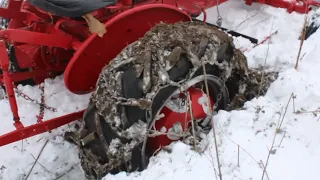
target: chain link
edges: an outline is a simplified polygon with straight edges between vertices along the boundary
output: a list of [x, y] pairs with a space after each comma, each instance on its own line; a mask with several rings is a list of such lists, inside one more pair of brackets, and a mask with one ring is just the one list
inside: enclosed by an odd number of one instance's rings
[[218, 16], [217, 21], [218, 22], [216, 22], [219, 27], [221, 27], [223, 18], [221, 17], [219, 9], [219, 0], [216, 0], [216, 7]]
[[[26, 100], [31, 102], [40, 106], [41, 111], [45, 111], [43, 110], [45, 109], [49, 110], [53, 112], [57, 112], [56, 108], [51, 107], [46, 105], [44, 102], [44, 85], [40, 85], [40, 88], [42, 92], [41, 98], [41, 102], [40, 103], [36, 100], [31, 98], [27, 95], [22, 92], [16, 88], [15, 89], [16, 94]], [[18, 67], [17, 62], [12, 61], [12, 56], [16, 56], [14, 54], [10, 54], [10, 48], [14, 47], [13, 46], [10, 42], [9, 47], [6, 48], [6, 49], [9, 55], [10, 65], [9, 63], [9, 68], [10, 72], [14, 72], [18, 70], [16, 69], [19, 69], [19, 65]], [[4, 97], [5, 97], [6, 94], [3, 90], [2, 92]], [[2, 5], [4, 4], [0, 4], [0, 6]], [[43, 114], [43, 112], [40, 113]], [[1, 75], [1, 70], [0, 73]], [[3, 86], [2, 88], [4, 88]], [[1, 94], [0, 96], [1, 98]]]
[[[105, 164], [100, 164], [95, 158], [91, 156], [93, 152], [86, 152], [86, 148], [80, 148], [80, 153], [82, 153], [80, 156], [82, 160], [82, 161], [85, 165], [84, 169], [89, 171], [96, 170], [95, 174], [99, 175], [102, 174], [107, 171], [111, 171], [121, 167], [124, 163], [129, 163], [131, 159], [125, 160], [120, 156], [112, 157], [108, 157], [109, 161]], [[221, 100], [224, 100], [225, 88], [226, 87], [225, 82], [227, 80], [226, 75], [226, 71], [223, 71], [218, 78], [218, 75], [217, 78], [223, 82], [220, 88], [217, 89], [221, 91], [214, 95], [216, 95], [216, 101], [213, 107], [208, 107], [213, 109], [211, 117], [219, 106]], [[107, 122], [110, 126], [113, 131], [120, 134], [124, 130], [116, 127], [115, 122], [114, 124]], [[180, 106], [188, 105], [188, 103], [192, 103], [183, 98], [182, 97], [180, 102]], [[187, 93], [187, 88], [181, 88], [181, 93]], [[220, 26], [221, 24], [222, 19], [219, 12], [218, 13], [218, 20], [220, 20]], [[123, 146], [124, 145], [119, 145], [116, 149], [120, 151]], [[84, 133], [87, 134], [88, 129], [83, 128], [85, 129]], [[133, 150], [134, 147], [130, 147], [130, 151]], [[208, 98], [210, 98], [209, 93], [209, 92], [205, 93], [208, 94]], [[143, 152], [145, 147], [142, 147], [142, 152]], [[89, 172], [88, 174], [92, 175], [93, 173]], [[207, 79], [205, 79], [207, 85]], [[107, 146], [110, 144], [104, 144]], [[89, 147], [90, 150], [91, 149], [93, 147]], [[211, 120], [210, 118], [210, 122], [212, 122]], [[148, 130], [147, 133], [149, 133]]]
[[[57, 112], [56, 108], [51, 107], [46, 105], [46, 104], [42, 102], [39, 102], [36, 100], [31, 98], [26, 94], [17, 89], [15, 89], [15, 90], [17, 94], [17, 95], [21, 97], [27, 101], [29, 101], [40, 106], [41, 107], [42, 107], [53, 112]], [[43, 98], [44, 100], [44, 94], [42, 93], [41, 97], [41, 101], [42, 101]], [[41, 90], [41, 85], [40, 87], [41, 91], [44, 92], [44, 85]]]
[[37, 117], [39, 122], [40, 121], [43, 120], [44, 114], [44, 105], [45, 101], [44, 94], [44, 85], [42, 84], [41, 83], [39, 87], [41, 91], [41, 101], [40, 105], [41, 103], [40, 107], [39, 114]]
[[[111, 160], [114, 160], [111, 162], [105, 163], [107, 164], [97, 166], [97, 171], [101, 173], [102, 172], [108, 170], [106, 171], [110, 171], [112, 170], [116, 167], [120, 167], [123, 163], [128, 163], [131, 161], [127, 162], [125, 161], [121, 158], [116, 158]], [[218, 78], [223, 82], [221, 87], [220, 90], [219, 94], [217, 95], [217, 99], [213, 107], [213, 109], [212, 113], [215, 111], [219, 104], [219, 103], [223, 97], [223, 94], [225, 86], [225, 78], [222, 77], [226, 74], [223, 72]], [[187, 105], [187, 107], [190, 102], [189, 102], [185, 99], [186, 97], [185, 98], [181, 98], [180, 105], [182, 106]], [[180, 92], [186, 94], [189, 92], [186, 90], [184, 91]], [[209, 95], [206, 96], [210, 97]], [[207, 79], [204, 80], [207, 81]], [[213, 117], [213, 114], [212, 115]]]
[[223, 83], [222, 84], [221, 89], [220, 87], [220, 91], [217, 97], [217, 99], [213, 107], [213, 113], [215, 111], [218, 106], [221, 99], [222, 99], [223, 93], [225, 86], [225, 78], [223, 78], [221, 77], [225, 74], [223, 72], [219, 78], [220, 79], [221, 79]]

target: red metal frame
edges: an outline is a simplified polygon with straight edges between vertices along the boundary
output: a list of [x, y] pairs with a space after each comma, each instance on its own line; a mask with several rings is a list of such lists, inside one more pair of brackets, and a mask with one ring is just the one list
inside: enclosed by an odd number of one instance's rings
[[[70, 70], [66, 72], [68, 77], [78, 75], [73, 73], [79, 73], [79, 69], [73, 68], [74, 64], [83, 61], [79, 57], [84, 55], [86, 47], [91, 46], [96, 43], [100, 46], [103, 39], [97, 38], [95, 34], [90, 35], [87, 27], [83, 26], [84, 21], [76, 21], [66, 17], [61, 17], [47, 13], [31, 5], [27, 1], [19, 0], [8, 0], [8, 8], [0, 8], [0, 17], [11, 19], [7, 30], [0, 30], [0, 63], [3, 74], [0, 77], [0, 85], [5, 85], [13, 116], [14, 124], [17, 130], [0, 136], [0, 146], [4, 145], [54, 129], [82, 117], [83, 111], [73, 113], [53, 119], [44, 121], [39, 121], [34, 125], [28, 127], [24, 127], [19, 118], [18, 109], [15, 97], [14, 88], [16, 82], [32, 78], [38, 84], [42, 82], [47, 78], [52, 78], [62, 73], [66, 68]], [[185, 15], [188, 14], [198, 15], [206, 9], [216, 5], [216, 0], [143, 0], [136, 4], [132, 4], [132, 0], [120, 0], [116, 5], [103, 8], [92, 13], [94, 15], [108, 27], [111, 23], [114, 18], [119, 17], [118, 15], [138, 6], [145, 5], [146, 8], [151, 8], [156, 6], [153, 4], [165, 4], [167, 9], [172, 9]], [[320, 5], [314, 1], [306, 0], [304, 4], [290, 3], [286, 0], [244, 0], [248, 4], [255, 2], [268, 4], [278, 7], [287, 8], [289, 12], [295, 11], [300, 12], [307, 12], [310, 5]], [[21, 68], [28, 68], [29, 72], [9, 72], [9, 61], [6, 49], [5, 42], [12, 43], [17, 53], [15, 53], [18, 63]], [[100, 64], [95, 71], [99, 72], [101, 67], [114, 57], [118, 52], [113, 52], [112, 56], [108, 56], [104, 63]], [[94, 90], [94, 86], [90, 90], [81, 88], [74, 92], [84, 93]], [[91, 80], [85, 83], [91, 83], [97, 79], [96, 74]], [[144, 32], [149, 28], [140, 30], [139, 37]], [[118, 37], [122, 42], [127, 41], [119, 35]], [[170, 23], [177, 22], [179, 18], [175, 19], [173, 18]], [[134, 41], [138, 36], [136, 36], [129, 41]], [[219, 0], [220, 4], [227, 0]], [[122, 45], [115, 51], [120, 51]], [[87, 63], [96, 63], [92, 60]], [[181, 15], [181, 20], [185, 20]], [[155, 24], [150, 24], [150, 28]], [[81, 63], [82, 67], [86, 63]], [[96, 53], [95, 56], [100, 55]], [[72, 63], [69, 63], [71, 59]]]
[[251, 5], [252, 3], [256, 3], [267, 4], [275, 7], [284, 8], [290, 13], [293, 12], [304, 13], [308, 13], [311, 9], [312, 7], [310, 6], [320, 6], [320, 3], [315, 0], [245, 0], [245, 1], [247, 5]]
[[[65, 71], [65, 77], [64, 75], [65, 84], [68, 90], [76, 94], [84, 94], [91, 92], [95, 89], [96, 82], [103, 67], [119, 54], [119, 52], [128, 45], [144, 35], [152, 27], [160, 22], [173, 23], [180, 21], [190, 21], [191, 19], [188, 14], [178, 10], [172, 6], [160, 4], [149, 5], [139, 6], [129, 11], [126, 11], [113, 18], [105, 23], [108, 33], [101, 38], [96, 35], [96, 34], [90, 37], [84, 42], [71, 59]], [[140, 17], [144, 17], [143, 21], [139, 21]], [[88, 60], [90, 60], [95, 63], [88, 63]]]
[[[53, 119], [43, 121], [39, 118], [36, 124], [26, 127], [20, 122], [14, 90], [15, 82], [28, 79], [33, 78], [37, 84], [41, 83], [45, 78], [51, 78], [65, 70], [71, 59], [72, 62], [69, 69], [73, 69], [72, 74], [79, 73], [79, 69], [72, 68], [75, 63], [79, 62], [79, 56], [86, 54], [85, 49], [101, 39], [97, 38], [95, 34], [90, 35], [88, 29], [83, 26], [84, 22], [77, 21], [64, 17], [59, 17], [46, 13], [39, 9], [32, 6], [27, 2], [9, 0], [9, 4], [8, 8], [0, 8], [0, 16], [7, 18], [11, 18], [8, 29], [0, 31], [0, 62], [3, 73], [0, 77], [0, 84], [5, 85], [14, 119], [14, 125], [17, 130], [0, 136], [0, 146], [4, 145], [42, 133], [51, 130], [75, 120], [81, 119], [84, 110], [79, 112], [69, 114]], [[157, 23], [163, 20], [168, 20], [172, 23], [182, 20], [190, 20], [187, 14], [175, 7], [177, 5], [175, 0], [166, 0], [155, 2], [154, 0], [144, 1], [134, 6], [130, 0], [123, 0], [117, 4], [97, 11], [92, 13], [101, 21], [107, 21], [106, 26], [115, 22], [120, 21], [122, 17], [132, 15], [136, 12], [143, 11], [154, 8], [154, 13], [161, 7], [165, 13], [169, 13], [167, 17], [159, 18], [153, 23]], [[9, 61], [6, 49], [5, 42], [12, 42], [16, 50], [16, 55], [18, 63], [21, 68], [30, 68], [32, 71], [24, 72], [9, 72]], [[206, 3], [197, 0], [187, 0], [180, 5], [188, 8], [194, 13], [201, 13], [198, 7], [205, 8]], [[132, 37], [130, 41], [134, 41], [155, 24], [149, 24], [149, 28], [136, 30], [141, 32]], [[117, 15], [133, 8], [135, 7], [131, 13], [118, 16]], [[94, 70], [98, 73], [104, 64], [99, 64], [101, 65]], [[121, 43], [117, 51], [120, 51], [126, 44]], [[180, 12], [180, 16], [174, 13], [170, 15], [170, 11]], [[50, 58], [56, 58], [55, 64], [50, 62]], [[92, 82], [96, 81], [97, 76], [89, 81]], [[166, 14], [161, 13], [157, 16], [165, 16]], [[106, 61], [110, 60], [114, 57], [108, 57]], [[64, 59], [68, 59], [67, 63], [63, 62]], [[197, 5], [198, 1], [202, 3]], [[173, 15], [178, 17], [169, 17]], [[128, 42], [125, 38], [123, 41]], [[118, 52], [113, 53], [115, 56]], [[85, 66], [85, 63], [80, 66]]]

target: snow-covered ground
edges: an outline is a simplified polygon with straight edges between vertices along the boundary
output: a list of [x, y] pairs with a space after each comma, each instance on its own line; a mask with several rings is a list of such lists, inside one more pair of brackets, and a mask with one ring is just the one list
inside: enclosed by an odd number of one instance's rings
[[[264, 179], [277, 180], [319, 180], [320, 146], [320, 123], [315, 111], [320, 108], [320, 80], [318, 75], [320, 50], [320, 31], [316, 32], [304, 43], [298, 69], [294, 69], [300, 43], [298, 39], [303, 25], [304, 15], [295, 13], [289, 14], [285, 10], [258, 4], [246, 6], [243, 1], [231, 0], [218, 7], [223, 20], [223, 26], [259, 39], [260, 41], [274, 32], [278, 31], [270, 41], [251, 49], [252, 45], [248, 40], [241, 38], [235, 38], [235, 45], [244, 50], [250, 67], [258, 67], [265, 66], [266, 68], [280, 71], [279, 77], [271, 86], [266, 95], [246, 103], [244, 109], [229, 112], [221, 111], [214, 117], [217, 128], [222, 177], [224, 180], [243, 179], [257, 180], [261, 179], [270, 149], [272, 148]], [[49, 133], [45, 133], [28, 139], [0, 147], [0, 179], [9, 180], [16, 180], [25, 179], [42, 147], [47, 140], [49, 140], [28, 179], [74, 179], [81, 180], [85, 178], [79, 163], [78, 153], [75, 146], [63, 140], [62, 134], [72, 126], [66, 125]], [[174, 143], [172, 154], [164, 151], [153, 157], [146, 171], [127, 174], [123, 172], [116, 175], [107, 175], [104, 180], [115, 180], [144, 179], [148, 180], [189, 179], [217, 179], [217, 166], [212, 133], [209, 133], [208, 138], [210, 143], [208, 148], [202, 155], [193, 151], [186, 145], [180, 142]], [[45, 95], [47, 105], [58, 108], [56, 113], [45, 110], [45, 118], [51, 118], [85, 108], [90, 95], [80, 96], [69, 93], [64, 86], [63, 77], [58, 77], [53, 80], [45, 80]], [[35, 123], [39, 110], [39, 106], [18, 97], [19, 112], [24, 125]], [[13, 130], [11, 114], [8, 101], [0, 100], [0, 134]], [[34, 98], [40, 100], [40, 91], [38, 87], [20, 86], [20, 90]], [[215, 23], [217, 15], [216, 7], [208, 10], [208, 21]], [[281, 124], [280, 133], [274, 134], [280, 119]], [[295, 100], [290, 99], [292, 92]], [[275, 140], [272, 149], [274, 136]]]

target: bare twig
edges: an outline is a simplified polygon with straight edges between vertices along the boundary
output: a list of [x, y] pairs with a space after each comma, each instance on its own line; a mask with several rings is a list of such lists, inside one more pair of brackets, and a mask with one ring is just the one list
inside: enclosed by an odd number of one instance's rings
[[[260, 160], [261, 166], [264, 167], [265, 167], [265, 166], [262, 160]], [[270, 180], [270, 179], [267, 172], [266, 171], [266, 176], [268, 180]]]
[[288, 107], [290, 102], [293, 97], [293, 93], [291, 93], [290, 97], [287, 103], [284, 114], [282, 117], [282, 119], [278, 127], [278, 130], [276, 131], [280, 132], [281, 127], [284, 120], [284, 118], [287, 112]]
[[[221, 131], [233, 144], [237, 145], [238, 148], [242, 150], [249, 156], [250, 156], [253, 161], [256, 162], [256, 163], [261, 170], [264, 170], [264, 166], [262, 162], [261, 164], [261, 159], [260, 162], [253, 157], [248, 151], [235, 142], [222, 130]], [[269, 179], [269, 177], [267, 171], [268, 170], [265, 170], [267, 178]], [[221, 125], [219, 128], [222, 129]]]
[[33, 154], [31, 154], [31, 155], [36, 162], [48, 173], [53, 174], [55, 174], [50, 171], [39, 162], [37, 161]]
[[302, 61], [302, 60], [306, 54], [305, 52], [299, 60]]
[[157, 130], [154, 130], [150, 129], [147, 134], [148, 137], [155, 137], [163, 135], [168, 135], [177, 136], [182, 138], [187, 136], [190, 135], [188, 132], [177, 133], [173, 132], [164, 133]]
[[293, 103], [293, 113], [295, 113], [296, 112], [295, 107], [295, 103], [296, 95], [293, 95], [292, 99]]
[[244, 20], [237, 25], [233, 28], [231, 29], [235, 30], [240, 27], [240, 26], [246, 22], [250, 19], [256, 16], [262, 12], [263, 9], [264, 11], [264, 8], [262, 9], [256, 13], [249, 17]]
[[21, 143], [21, 153], [23, 154], [24, 145], [23, 141], [25, 140], [23, 138], [21, 141], [22, 145]]
[[264, 19], [263, 20], [256, 23], [251, 26], [252, 27], [253, 27], [269, 19], [271, 17], [268, 17]]
[[239, 156], [240, 150], [240, 146], [238, 144], [237, 148], [238, 152], [238, 162], [237, 160], [238, 164], [238, 167], [240, 167], [239, 162]]
[[171, 135], [178, 136], [183, 138], [187, 136], [188, 134], [186, 132], [180, 133], [178, 134], [173, 132], [165, 133], [159, 132], [161, 131], [153, 130], [152, 128], [156, 129], [154, 125], [154, 124], [149, 127], [149, 128], [147, 127], [146, 131], [146, 135], [145, 135], [141, 151], [141, 157], [142, 165], [145, 169], [146, 165], [145, 158], [145, 154], [147, 143], [149, 137], [154, 137], [162, 135]]
[[65, 172], [60, 175], [59, 175], [53, 180], [57, 180], [61, 178], [70, 172], [75, 168], [75, 165], [76, 167], [79, 163], [76, 164], [70, 167], [70, 169], [69, 169]]
[[[212, 166], [214, 170], [215, 178], [218, 179], [217, 175], [218, 175], [216, 168], [215, 169], [214, 159], [211, 151], [209, 149], [209, 153], [208, 151], [210, 158], [211, 156], [211, 161], [208, 157], [208, 159]], [[210, 148], [211, 150], [211, 147]]]
[[[215, 125], [213, 119], [213, 110], [211, 108], [211, 103], [209, 99], [208, 101], [209, 117], [211, 118], [211, 122], [213, 133], [215, 147], [216, 153], [217, 162], [219, 175], [220, 180], [222, 180], [221, 166], [220, 165], [219, 154], [217, 142], [216, 133]], [[202, 65], [204, 76], [206, 92], [207, 97], [210, 97], [209, 94], [208, 84], [207, 79], [206, 68], [204, 63], [202, 63]]]
[[245, 52], [247, 51], [247, 52], [262, 44], [263, 44], [268, 40], [269, 40], [268, 47], [269, 49], [270, 40], [272, 36], [278, 33], [278, 30], [276, 30], [276, 31], [270, 34], [269, 36], [265, 37], [262, 41], [257, 44], [254, 45], [251, 49], [242, 51]]
[[273, 151], [274, 143], [277, 135], [277, 131], [276, 129], [273, 139], [272, 144], [270, 150], [268, 150], [268, 154], [266, 162], [266, 165], [264, 165], [263, 173], [261, 179], [262, 180], [264, 179], [264, 177], [268, 163], [271, 153], [272, 149]]
[[303, 27], [300, 40], [300, 44], [298, 54], [296, 61], [295, 68], [296, 69], [298, 68], [298, 64], [300, 59], [300, 54], [303, 46], [304, 40], [305, 42], [305, 38], [307, 27], [307, 20], [308, 22], [307, 18], [307, 14], [306, 13], [304, 20]]
[[[259, 167], [263, 170], [264, 167], [261, 167], [259, 161], [256, 160], [248, 151], [243, 148], [238, 144], [231, 139], [223, 130], [220, 131], [230, 140], [230, 141], [236, 145], [248, 155], [256, 162]], [[220, 129], [223, 129], [222, 128], [221, 126]]]
[[280, 147], [284, 138], [286, 134], [286, 132], [284, 132], [284, 134], [278, 146]]
[[296, 111], [295, 114], [302, 114], [311, 113], [316, 115], [316, 114], [320, 113], [320, 108], [317, 109], [312, 111], [308, 111], [302, 110], [304, 111], [300, 110]]
[[49, 141], [48, 139], [47, 139], [39, 153], [32, 167], [26, 177], [25, 180], [27, 180], [31, 173], [34, 167], [37, 162], [45, 147]]
[[[257, 96], [260, 96], [260, 94], [262, 86], [264, 79], [264, 71], [265, 73], [264, 69], [262, 72], [261, 81], [259, 85], [259, 88]], [[264, 63], [263, 66], [263, 68], [265, 68], [267, 59], [268, 58], [270, 43], [270, 38], [268, 38], [268, 43], [267, 50]], [[273, 26], [273, 22], [271, 28], [270, 33], [271, 33]], [[275, 31], [274, 34], [278, 32], [276, 31]], [[270, 36], [271, 38], [272, 33]]]
[[156, 180], [165, 174], [163, 171], [159, 176], [154, 179], [155, 180]]
[[184, 127], [188, 127], [188, 112], [186, 112], [185, 115], [184, 124], [185, 122]]
[[196, 152], [198, 152], [196, 144], [195, 129], [193, 128], [195, 128], [194, 124], [194, 120], [192, 106], [191, 102], [192, 103], [190, 98], [190, 94], [188, 92], [187, 94], [188, 102], [190, 115], [191, 119], [192, 131], [194, 142], [194, 148]]
[[[282, 120], [281, 117], [281, 113], [278, 120], [278, 127], [276, 127], [276, 129], [274, 133], [273, 141], [272, 142], [271, 147], [268, 151], [268, 155], [266, 161], [261, 179], [262, 180], [264, 179], [264, 175], [267, 173], [265, 173], [266, 171], [266, 167], [267, 169], [269, 159], [272, 151], [273, 150], [275, 141], [277, 134], [281, 132], [281, 128], [284, 118], [286, 115], [287, 110], [291, 99], [293, 97], [293, 93], [292, 93], [288, 101], [287, 105], [285, 109], [285, 111], [282, 117]], [[280, 121], [281, 118], [281, 123]]]

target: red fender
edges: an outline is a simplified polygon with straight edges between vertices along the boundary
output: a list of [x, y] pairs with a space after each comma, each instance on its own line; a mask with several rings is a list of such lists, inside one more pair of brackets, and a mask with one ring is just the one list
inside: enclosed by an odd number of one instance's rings
[[97, 34], [93, 34], [83, 43], [82, 43], [70, 61], [65, 71], [65, 76], [64, 78], [66, 87], [72, 92], [76, 94], [83, 94], [91, 92], [95, 89], [97, 80], [102, 69], [106, 65], [114, 58], [129, 44], [144, 36], [144, 34], [157, 24], [161, 22], [170, 23], [175, 23], [181, 21], [191, 21], [191, 17], [187, 13], [169, 5], [159, 4], [150, 4], [146, 5], [138, 6], [128, 10], [116, 16], [105, 23], [105, 27], [107, 28], [107, 32], [102, 39]]

